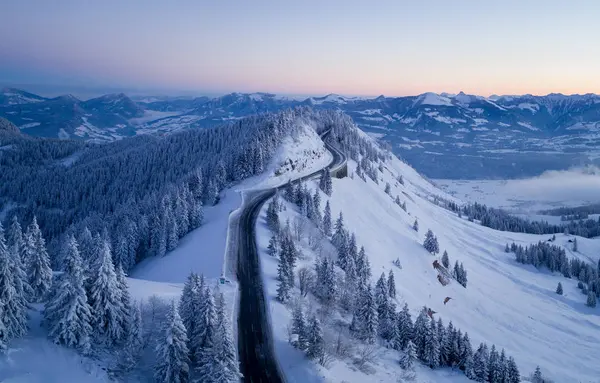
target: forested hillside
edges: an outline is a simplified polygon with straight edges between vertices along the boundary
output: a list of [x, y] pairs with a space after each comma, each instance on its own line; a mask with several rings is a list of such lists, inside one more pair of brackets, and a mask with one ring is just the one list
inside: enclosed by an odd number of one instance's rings
[[179, 238], [201, 223], [202, 205], [218, 203], [220, 191], [228, 185], [262, 172], [283, 137], [293, 133], [299, 119], [308, 120], [321, 127], [339, 113], [331, 111], [315, 112], [305, 107], [277, 113], [250, 117], [216, 128], [184, 131], [160, 137], [145, 135], [101, 145], [74, 141], [34, 138], [16, 133], [6, 133], [0, 137], [0, 147], [6, 148], [0, 153], [0, 192], [3, 216], [5, 223], [15, 216], [26, 225], [36, 217], [52, 251], [56, 248], [57, 239], [67, 231], [79, 236], [86, 228], [92, 233], [104, 233], [111, 241], [118, 262], [127, 270], [149, 254], [160, 255], [175, 247]]

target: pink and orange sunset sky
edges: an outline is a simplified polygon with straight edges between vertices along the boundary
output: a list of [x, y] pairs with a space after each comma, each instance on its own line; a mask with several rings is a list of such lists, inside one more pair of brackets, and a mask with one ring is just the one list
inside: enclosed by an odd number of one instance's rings
[[600, 93], [600, 2], [580, 0], [426, 1], [383, 0], [379, 1], [285, 1], [240, 1], [132, 0], [128, 1], [44, 0], [6, 0], [0, 6], [0, 84], [58, 84], [79, 87], [150, 89], [204, 93], [250, 92], [263, 91], [284, 94], [411, 95], [426, 92], [464, 92], [484, 95], [497, 94]]

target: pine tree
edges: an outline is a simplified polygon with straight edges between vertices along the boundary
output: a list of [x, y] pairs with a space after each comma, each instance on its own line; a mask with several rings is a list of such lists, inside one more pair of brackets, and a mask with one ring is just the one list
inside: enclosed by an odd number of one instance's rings
[[214, 298], [214, 296], [209, 287], [205, 287], [202, 296], [202, 301], [201, 310], [197, 325], [193, 334], [193, 338], [190, 343], [195, 350], [194, 359], [198, 365], [198, 371], [205, 369], [207, 364], [211, 365], [213, 358], [213, 350], [215, 346], [215, 338], [217, 335], [217, 329], [218, 321]]
[[131, 316], [130, 318], [131, 310], [131, 298], [127, 281], [126, 276], [120, 264], [116, 269], [116, 273], [117, 287], [119, 292], [120, 300], [120, 310], [121, 308], [120, 320], [122, 329], [123, 337], [122, 339], [127, 339], [129, 335], [128, 336], [128, 332], [131, 326], [130, 327]]
[[419, 226], [418, 221], [416, 218], [413, 224], [413, 230], [417, 232], [419, 231]]
[[559, 295], [563, 295], [563, 288], [561, 283], [559, 282], [558, 281], [557, 290], [556, 288], [556, 293]]
[[23, 265], [21, 261], [20, 251], [23, 246], [22, 234], [18, 222], [14, 217], [8, 233], [8, 243], [4, 242], [4, 234], [2, 225], [0, 221], [0, 306], [4, 306], [0, 311], [0, 321], [4, 322], [4, 325], [8, 338], [17, 338], [23, 336], [27, 331], [27, 322], [28, 316], [26, 311], [29, 305], [27, 298], [30, 292], [28, 288], [27, 279]]
[[592, 290], [588, 291], [588, 292], [586, 304], [587, 306], [592, 308], [596, 307], [596, 297], [595, 293]]
[[305, 351], [308, 346], [308, 340], [307, 327], [301, 305], [297, 304], [294, 308], [292, 320], [292, 332], [297, 335], [296, 347], [301, 350]]
[[539, 366], [537, 366], [533, 374], [531, 381], [533, 383], [544, 383], [544, 382], [541, 371]]
[[56, 283], [52, 286], [51, 299], [45, 306], [44, 313], [44, 321], [48, 328], [48, 336], [56, 343], [75, 348], [84, 353], [89, 352], [91, 346], [90, 342], [92, 315], [84, 287], [84, 277], [82, 263], [75, 238], [69, 235], [63, 245], [62, 256], [64, 264], [64, 271]]
[[90, 294], [90, 304], [94, 315], [93, 326], [97, 334], [109, 345], [113, 345], [123, 339], [123, 311], [121, 297], [116, 274], [112, 260], [109, 244], [105, 241], [102, 242], [100, 252], [100, 263], [95, 275], [91, 281]]
[[442, 264], [447, 270], [449, 267], [449, 259], [447, 251], [445, 250], [442, 256]]
[[521, 381], [520, 377], [520, 373], [513, 357], [511, 355], [508, 360], [508, 383], [518, 383]]
[[578, 247], [577, 238], [574, 238], [573, 243], [573, 250], [574, 252], [578, 252]]
[[430, 368], [434, 369], [439, 367], [440, 355], [440, 347], [439, 338], [436, 326], [435, 321], [431, 320], [430, 319], [429, 324], [426, 329], [424, 343], [424, 356], [423, 360]]
[[327, 173], [328, 173], [327, 169], [323, 169], [320, 176], [319, 185], [320, 190], [327, 194], [327, 185], [326, 187], [327, 179]]
[[437, 239], [431, 230], [428, 230], [423, 244], [424, 248], [429, 252], [433, 254], [435, 254], [439, 253], [439, 247]]
[[467, 376], [471, 379], [475, 379], [467, 373], [470, 371], [473, 375], [475, 373], [472, 371], [473, 365], [473, 351], [469, 337], [466, 332], [461, 340], [459, 362], [459, 368], [464, 369]]
[[360, 317], [362, 322], [360, 337], [368, 343], [373, 343], [375, 342], [378, 330], [378, 318], [377, 305], [370, 285], [367, 285], [366, 289], [363, 293], [361, 311]]
[[155, 372], [155, 381], [162, 383], [184, 383], [189, 381], [189, 365], [186, 330], [183, 324], [174, 301], [172, 301], [164, 329], [164, 336], [163, 341], [158, 343], [156, 350], [158, 364], [157, 362]]
[[403, 354], [400, 360], [400, 364], [403, 369], [408, 370], [412, 370], [417, 359], [416, 350], [414, 343], [409, 339], [407, 343], [403, 350]]
[[280, 224], [279, 221], [278, 208], [276, 203], [273, 201], [268, 205], [267, 210], [266, 217], [267, 225], [269, 228], [273, 233], [278, 233]]
[[488, 364], [488, 378], [490, 383], [500, 383], [499, 359], [500, 357], [494, 345], [492, 345], [490, 352]]
[[268, 254], [272, 257], [276, 257], [279, 251], [277, 236], [275, 234], [270, 238], [269, 243], [267, 250], [267, 254]]
[[387, 340], [389, 335], [388, 310], [389, 305], [388, 288], [386, 282], [385, 274], [382, 273], [376, 284], [375, 289], [375, 302], [377, 307], [378, 325], [378, 335]]
[[331, 196], [333, 191], [332, 178], [330, 173], [328, 172], [330, 171], [326, 171], [326, 175], [325, 188], [324, 192], [329, 196]]
[[408, 305], [405, 303], [402, 309], [397, 316], [397, 323], [399, 339], [399, 343], [400, 349], [405, 349], [409, 341], [413, 340], [413, 325], [411, 317], [409, 310]]
[[325, 207], [323, 218], [323, 232], [325, 236], [330, 237], [332, 234], [332, 229], [331, 210], [329, 202], [330, 201], [327, 201]]
[[320, 323], [316, 316], [312, 316], [309, 322], [308, 331], [308, 341], [307, 356], [312, 359], [322, 361], [325, 353], [324, 346], [324, 342], [323, 335]]
[[395, 281], [394, 277], [393, 270], [390, 269], [387, 282], [388, 294], [390, 298], [395, 299], [396, 297], [396, 292]]
[[290, 296], [290, 291], [291, 287], [289, 284], [289, 264], [283, 256], [283, 251], [281, 256], [280, 256], [278, 264], [277, 273], [277, 299], [281, 302], [285, 302], [289, 300]]
[[391, 192], [391, 187], [389, 183], [386, 183], [384, 192], [389, 195]]
[[427, 334], [429, 326], [429, 318], [427, 315], [427, 311], [426, 307], [423, 307], [416, 319], [414, 323], [413, 330], [413, 340], [415, 344], [418, 356], [420, 360], [425, 361], [425, 355]]
[[314, 222], [317, 227], [321, 228], [323, 219], [321, 213], [321, 199], [320, 194], [318, 190], [315, 190], [312, 200], [312, 204], [314, 212], [313, 211], [314, 216], [312, 217], [312, 221]]
[[29, 226], [25, 238], [25, 244], [27, 257], [26, 261], [28, 266], [29, 285], [32, 290], [32, 302], [39, 302], [44, 299], [50, 288], [52, 283], [52, 270], [50, 266], [50, 260], [46, 248], [44, 239], [38, 225], [35, 216], [32, 222]]
[[232, 340], [231, 329], [225, 310], [225, 302], [222, 293], [216, 293], [216, 315], [217, 319], [216, 330], [216, 334], [213, 347], [207, 355], [211, 361], [205, 359], [199, 372], [200, 378], [202, 382], [213, 383], [237, 382], [242, 376], [239, 371], [239, 366], [236, 357], [236, 351], [235, 346]]
[[473, 357], [473, 368], [475, 376], [475, 380], [479, 382], [486, 382], [488, 379], [488, 361], [484, 347], [483, 342], [475, 353]]
[[191, 363], [195, 362], [194, 358], [196, 350], [193, 343], [197, 328], [199, 325], [200, 319], [202, 316], [202, 306], [205, 286], [203, 277], [198, 276], [198, 274], [191, 272], [184, 285], [179, 306], [179, 313], [185, 328], [186, 328], [188, 340], [188, 348], [190, 355]]

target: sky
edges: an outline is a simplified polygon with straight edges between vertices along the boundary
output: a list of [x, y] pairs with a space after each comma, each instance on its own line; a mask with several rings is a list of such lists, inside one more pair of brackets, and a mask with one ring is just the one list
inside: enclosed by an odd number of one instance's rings
[[147, 90], [209, 94], [261, 91], [292, 95], [321, 95], [326, 94], [403, 96], [423, 93], [428, 91], [488, 95], [495, 94], [600, 93], [600, 2], [596, 0], [505, 0], [501, 1], [439, 0], [404, 1], [400, 0], [345, 1], [331, 0], [274, 1], [100, 0], [2, 0], [0, 17], [0, 84], [34, 84], [44, 87]]

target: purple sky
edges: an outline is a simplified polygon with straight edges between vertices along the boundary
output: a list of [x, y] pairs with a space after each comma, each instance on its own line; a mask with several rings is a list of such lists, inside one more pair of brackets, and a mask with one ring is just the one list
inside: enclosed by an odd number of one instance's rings
[[0, 83], [54, 85], [97, 88], [146, 89], [211, 93], [266, 91], [285, 94], [409, 95], [429, 91], [464, 92], [479, 94], [544, 94], [552, 92], [575, 93], [600, 92], [600, 2], [579, 0], [429, 1], [384, 0], [380, 1], [261, 1], [111, 0], [95, 1], [73, 0], [7, 0], [2, 2], [0, 17]]

